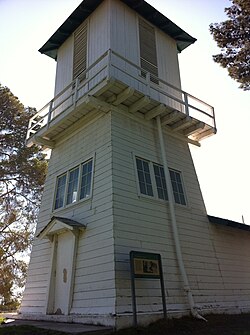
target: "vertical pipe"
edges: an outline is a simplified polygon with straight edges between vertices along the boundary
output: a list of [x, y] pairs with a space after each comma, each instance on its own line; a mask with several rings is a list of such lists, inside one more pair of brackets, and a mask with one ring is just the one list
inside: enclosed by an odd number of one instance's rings
[[165, 175], [167, 188], [168, 200], [170, 213], [172, 229], [175, 247], [177, 259], [180, 271], [184, 285], [184, 289], [187, 294], [188, 299], [192, 315], [197, 318], [202, 319], [206, 321], [203, 317], [199, 315], [196, 309], [192, 293], [189, 284], [183, 260], [181, 248], [180, 243], [179, 234], [177, 226], [175, 211], [174, 204], [174, 199], [171, 181], [168, 164], [167, 159], [164, 142], [161, 124], [160, 116], [157, 116], [156, 118], [160, 147]]
[[137, 316], [136, 299], [135, 286], [134, 263], [133, 253], [131, 250], [130, 255], [130, 265], [131, 283], [132, 300], [133, 318], [133, 325], [136, 329], [137, 325]]

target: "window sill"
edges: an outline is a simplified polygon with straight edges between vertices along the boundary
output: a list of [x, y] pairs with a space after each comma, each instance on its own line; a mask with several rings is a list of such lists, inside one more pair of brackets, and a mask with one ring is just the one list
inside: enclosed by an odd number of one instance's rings
[[[161, 205], [164, 206], [169, 206], [169, 201], [161, 199], [154, 197], [149, 196], [142, 194], [139, 193], [138, 196], [138, 198], [143, 200], [145, 201], [154, 202], [154, 203], [156, 202]], [[174, 203], [174, 206], [178, 208], [189, 210], [192, 208], [190, 206], [186, 204], [187, 205], [177, 204], [179, 203]]]
[[82, 199], [76, 202], [66, 205], [66, 206], [55, 209], [52, 209], [52, 213], [54, 214], [62, 211], [72, 210], [70, 209], [74, 208], [78, 206], [80, 206], [84, 203], [87, 203], [92, 201], [92, 194], [90, 197]]

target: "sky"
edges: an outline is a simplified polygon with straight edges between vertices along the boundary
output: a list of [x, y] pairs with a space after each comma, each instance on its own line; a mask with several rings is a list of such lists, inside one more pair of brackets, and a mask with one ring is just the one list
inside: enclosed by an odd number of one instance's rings
[[[208, 214], [240, 222], [250, 223], [250, 198], [248, 192], [250, 188], [249, 129], [250, 123], [249, 92], [244, 92], [238, 88], [239, 84], [231, 79], [225, 70], [213, 61], [212, 56], [220, 52], [208, 30], [210, 23], [221, 22], [227, 18], [223, 8], [231, 6], [230, 0], [148, 0], [148, 2], [184, 30], [197, 39], [197, 42], [186, 49], [179, 55], [182, 89], [213, 106], [215, 110], [216, 121], [218, 130], [217, 134], [201, 141], [201, 147], [190, 146], [200, 185]], [[38, 50], [49, 38], [81, 2], [81, 0], [0, 0], [0, 82], [3, 86], [7, 86], [19, 99], [26, 106], [34, 107], [38, 110], [53, 98], [56, 63], [53, 59], [39, 53]]]

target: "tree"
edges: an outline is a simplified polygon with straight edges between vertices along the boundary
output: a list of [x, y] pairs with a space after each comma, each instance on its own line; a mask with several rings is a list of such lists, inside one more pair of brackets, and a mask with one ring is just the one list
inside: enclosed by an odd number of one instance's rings
[[217, 44], [221, 49], [221, 53], [213, 56], [214, 61], [218, 63], [223, 67], [227, 69], [230, 77], [240, 83], [240, 88], [244, 90], [250, 90], [250, 18], [250, 0], [232, 0], [232, 6], [224, 9], [229, 19], [223, 22], [211, 24], [209, 28], [212, 35]]
[[16, 302], [18, 292], [17, 288], [23, 287], [24, 283], [27, 266], [24, 256], [26, 255], [30, 248], [39, 205], [47, 167], [47, 162], [40, 148], [36, 146], [26, 147], [25, 142], [29, 118], [35, 113], [35, 109], [29, 108], [25, 108], [7, 87], [3, 87], [0, 83], [0, 245], [0, 307], [5, 308]]

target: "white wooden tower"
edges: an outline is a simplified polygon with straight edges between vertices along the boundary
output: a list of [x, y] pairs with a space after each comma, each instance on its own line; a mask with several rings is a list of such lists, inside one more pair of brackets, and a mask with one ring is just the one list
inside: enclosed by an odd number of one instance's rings
[[[217, 279], [217, 288], [222, 280], [212, 236], [214, 232], [207, 215], [189, 149], [189, 144], [199, 145], [200, 140], [216, 132], [214, 109], [181, 89], [178, 61], [178, 54], [196, 40], [143, 0], [84, 0], [39, 51], [57, 60], [57, 67], [54, 98], [31, 119], [26, 144], [38, 143], [52, 150], [49, 166], [31, 258], [25, 292], [20, 312], [23, 317], [104, 324], [121, 328], [132, 324], [132, 310], [129, 254], [131, 250], [161, 254], [168, 311], [168, 315], [197, 313], [197, 306], [202, 312], [215, 311], [218, 305], [222, 306], [223, 299], [215, 298], [217, 291], [210, 286], [210, 275]], [[137, 280], [138, 321], [145, 324], [162, 316], [162, 306], [158, 280]]]

